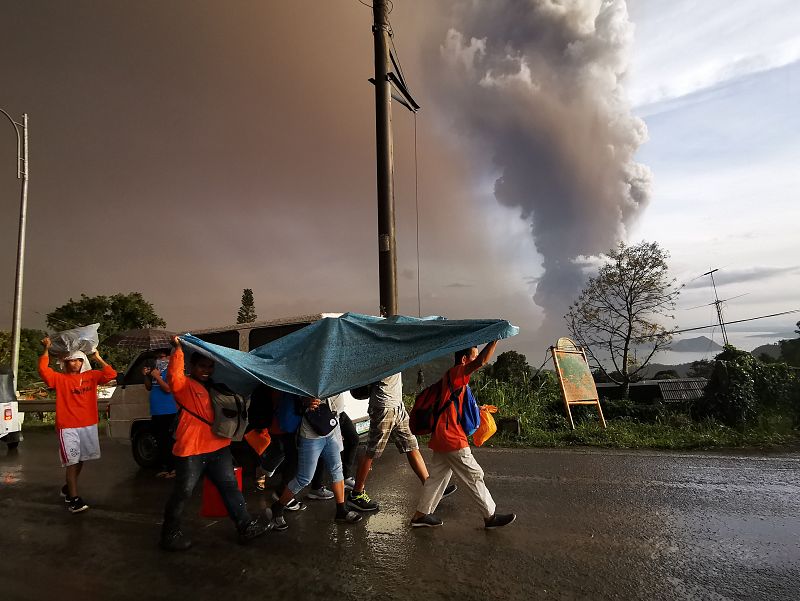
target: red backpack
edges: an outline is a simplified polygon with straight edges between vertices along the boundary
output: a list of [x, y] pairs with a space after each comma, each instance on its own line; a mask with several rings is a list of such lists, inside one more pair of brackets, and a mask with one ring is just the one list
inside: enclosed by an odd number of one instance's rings
[[409, 417], [409, 426], [412, 433], [416, 435], [432, 434], [435, 429], [439, 418], [447, 409], [451, 403], [457, 404], [458, 394], [449, 386], [450, 394], [447, 401], [443, 401], [443, 383], [444, 377], [420, 392], [417, 396]]

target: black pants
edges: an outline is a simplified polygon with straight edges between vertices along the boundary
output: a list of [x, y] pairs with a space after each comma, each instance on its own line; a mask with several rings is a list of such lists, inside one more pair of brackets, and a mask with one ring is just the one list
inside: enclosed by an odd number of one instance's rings
[[158, 463], [160, 471], [172, 471], [174, 468], [174, 458], [172, 454], [172, 449], [174, 444], [173, 431], [176, 414], [151, 415], [151, 422], [156, 440], [158, 452]]
[[260, 458], [261, 466], [269, 475], [279, 469], [281, 474], [281, 485], [278, 491], [282, 491], [294, 477], [297, 471], [298, 452], [297, 449], [297, 436], [294, 432], [290, 434], [284, 434], [274, 435], [270, 444]]
[[[339, 416], [340, 429], [342, 433], [343, 443], [343, 450], [341, 454], [344, 478], [346, 479], [353, 476], [353, 466], [359, 443], [359, 437], [352, 421], [346, 413], [340, 411]], [[311, 489], [319, 489], [323, 484], [324, 469], [322, 457], [320, 459], [311, 483]]]
[[173, 492], [165, 508], [162, 531], [165, 535], [179, 530], [182, 516], [187, 502], [190, 498], [197, 483], [203, 475], [209, 478], [218, 489], [223, 502], [238, 531], [242, 532], [251, 521], [251, 517], [246, 508], [245, 501], [237, 483], [233, 468], [231, 452], [225, 447], [214, 452], [184, 457], [175, 457], [176, 476]]

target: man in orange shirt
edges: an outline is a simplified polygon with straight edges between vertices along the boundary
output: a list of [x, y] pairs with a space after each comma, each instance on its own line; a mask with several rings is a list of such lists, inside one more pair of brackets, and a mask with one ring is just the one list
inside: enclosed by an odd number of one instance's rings
[[411, 521], [411, 527], [437, 527], [444, 523], [433, 514], [454, 472], [466, 485], [470, 495], [479, 508], [484, 518], [484, 528], [489, 529], [502, 527], [516, 520], [516, 514], [497, 514], [495, 503], [484, 482], [484, 472], [472, 455], [467, 437], [457, 417], [462, 414], [465, 393], [471, 374], [486, 365], [494, 352], [497, 340], [486, 345], [480, 353], [476, 347], [460, 351], [455, 354], [455, 364], [443, 377], [443, 402], [450, 395], [450, 388], [457, 391], [456, 407], [451, 403], [440, 416], [430, 439], [429, 446], [433, 452], [433, 458], [429, 465], [429, 477], [424, 483], [417, 510]]
[[211, 376], [214, 370], [214, 360], [195, 352], [190, 359], [190, 374], [186, 377], [184, 353], [176, 336], [172, 342], [174, 348], [168, 369], [168, 382], [179, 409], [180, 416], [176, 431], [173, 449], [176, 473], [174, 490], [166, 505], [160, 543], [163, 549], [173, 551], [187, 550], [192, 542], [181, 532], [180, 523], [186, 504], [200, 478], [204, 475], [214, 483], [230, 516], [237, 528], [240, 542], [245, 543], [267, 532], [270, 527], [268, 521], [253, 519], [248, 512], [234, 473], [231, 453], [229, 447], [232, 440], [213, 434], [211, 427], [215, 416], [208, 388], [212, 385]]
[[104, 384], [114, 379], [118, 373], [104, 361], [96, 351], [92, 356], [101, 366], [102, 370], [91, 370], [88, 358], [82, 351], [74, 352], [59, 361], [63, 364], [63, 373], [55, 372], [49, 365], [49, 349], [51, 345], [51, 340], [47, 337], [42, 340], [44, 350], [39, 360], [39, 374], [48, 387], [56, 389], [56, 431], [59, 439], [61, 464], [66, 468], [66, 483], [62, 488], [61, 493], [71, 513], [80, 513], [90, 508], [78, 494], [77, 482], [83, 466], [83, 462], [100, 458], [100, 451], [97, 426], [98, 422], [97, 393], [97, 384]]

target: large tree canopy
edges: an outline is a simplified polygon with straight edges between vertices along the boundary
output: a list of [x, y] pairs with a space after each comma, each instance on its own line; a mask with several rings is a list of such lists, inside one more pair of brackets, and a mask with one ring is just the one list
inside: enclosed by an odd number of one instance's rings
[[[115, 333], [133, 329], [166, 327], [166, 322], [156, 313], [152, 304], [144, 299], [143, 295], [137, 291], [126, 294], [119, 293], [109, 296], [104, 295], [89, 297], [83, 293], [79, 300], [71, 300], [46, 315], [47, 325], [53, 330], [58, 331], [99, 322], [99, 334], [101, 346], [103, 340]], [[125, 369], [129, 361], [137, 355], [139, 351], [127, 349], [107, 349], [101, 349], [105, 359], [120, 371]]]
[[67, 303], [55, 309], [46, 316], [47, 325], [54, 330], [63, 330], [95, 323], [100, 323], [99, 331], [101, 340], [115, 333], [132, 329], [166, 327], [166, 322], [157, 315], [152, 304], [144, 299], [140, 292], [133, 292], [126, 294], [117, 293], [111, 296], [99, 296], [89, 297], [83, 293], [78, 300], [70, 299]]
[[[679, 291], [668, 272], [667, 259], [670, 255], [656, 243], [643, 242], [630, 247], [622, 243], [607, 253], [607, 263], [600, 268], [597, 276], [591, 278], [565, 317], [570, 332], [600, 366], [611, 380], [627, 388], [633, 376], [644, 368], [656, 352], [668, 346], [671, 341], [671, 331], [659, 322], [673, 318], [672, 314]], [[636, 345], [647, 345], [645, 354], [634, 361]], [[602, 366], [604, 361], [610, 361], [616, 369], [607, 371]]]

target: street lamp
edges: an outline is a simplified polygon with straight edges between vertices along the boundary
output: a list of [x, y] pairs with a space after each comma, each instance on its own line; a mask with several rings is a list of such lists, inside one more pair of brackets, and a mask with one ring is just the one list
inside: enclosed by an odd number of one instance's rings
[[28, 152], [28, 114], [23, 114], [23, 123], [18, 123], [4, 110], [0, 108], [0, 112], [8, 119], [14, 128], [17, 138], [17, 178], [22, 180], [16, 269], [12, 327], [12, 369], [14, 389], [16, 390], [18, 385], [17, 377], [18, 375], [21, 328], [22, 295], [23, 283], [27, 205], [27, 197], [29, 173]]

